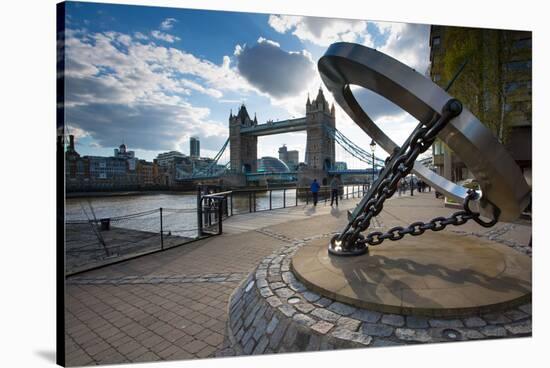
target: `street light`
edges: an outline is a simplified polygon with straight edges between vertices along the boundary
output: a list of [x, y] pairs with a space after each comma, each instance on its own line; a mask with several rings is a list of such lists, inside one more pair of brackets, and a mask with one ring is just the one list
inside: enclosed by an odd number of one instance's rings
[[374, 140], [371, 140], [370, 146], [372, 154], [372, 185], [374, 184], [375, 176], [375, 158], [374, 151], [375, 153], [376, 144]]

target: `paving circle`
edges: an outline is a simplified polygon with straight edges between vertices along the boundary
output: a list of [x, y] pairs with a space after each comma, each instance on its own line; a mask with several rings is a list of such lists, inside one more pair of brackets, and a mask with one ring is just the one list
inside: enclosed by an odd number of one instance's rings
[[446, 232], [425, 233], [422, 237], [412, 237], [395, 242], [386, 241], [383, 245], [370, 248], [367, 255], [352, 257], [339, 257], [327, 254], [327, 239], [313, 240], [300, 249], [292, 258], [292, 270], [296, 277], [310, 289], [332, 299], [360, 307], [386, 313], [427, 316], [463, 316], [496, 311], [530, 301], [531, 295], [531, 258], [496, 242], [468, 235], [459, 235]]

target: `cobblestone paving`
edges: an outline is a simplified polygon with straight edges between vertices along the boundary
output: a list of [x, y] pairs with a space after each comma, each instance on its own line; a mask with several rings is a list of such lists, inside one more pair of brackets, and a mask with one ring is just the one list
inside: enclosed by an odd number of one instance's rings
[[[434, 318], [388, 314], [355, 307], [329, 299], [308, 290], [290, 271], [291, 256], [307, 241], [323, 237], [329, 238], [332, 234], [328, 234], [297, 240], [269, 230], [263, 233], [286, 241], [287, 245], [264, 259], [257, 268], [241, 285], [231, 297], [228, 329], [235, 354], [256, 354], [295, 351], [307, 351], [374, 346], [404, 345], [408, 344], [473, 340], [497, 338], [532, 336], [531, 303], [524, 304], [506, 311], [459, 318]], [[530, 255], [527, 245], [503, 243]]]
[[[499, 315], [478, 316], [453, 322], [404, 317], [356, 309], [309, 292], [289, 272], [289, 255], [314, 236], [335, 230], [346, 222], [345, 211], [327, 208], [327, 214], [304, 220], [295, 220], [255, 231], [217, 237], [88, 272], [66, 279], [66, 340], [67, 366], [198, 358], [278, 351], [319, 350], [347, 346], [373, 346], [427, 342], [531, 335], [531, 306], [525, 305]], [[381, 216], [377, 217], [376, 227], [385, 228], [452, 212], [427, 195], [389, 201]], [[515, 224], [501, 224], [483, 233], [478, 227], [467, 225], [451, 230], [488, 237], [529, 254], [528, 241], [531, 227]], [[226, 334], [229, 310], [233, 315], [239, 309], [242, 316], [254, 312], [253, 320], [242, 320], [254, 329], [230, 325], [232, 334]], [[233, 302], [229, 308], [230, 296], [240, 283], [242, 287], [243, 303]], [[231, 301], [239, 301], [237, 290]], [[248, 274], [252, 279], [243, 283]]]
[[235, 281], [221, 283], [191, 283], [177, 284], [169, 283], [106, 285], [68, 285], [66, 349], [68, 365], [112, 364], [116, 363], [211, 357], [224, 347], [224, 330], [226, 322], [226, 308], [228, 297], [237, 284]]
[[238, 284], [258, 263], [262, 258], [281, 246], [284, 242], [255, 232], [227, 237], [218, 237], [99, 269], [68, 278], [66, 284], [66, 361], [68, 366], [74, 366], [212, 357], [216, 355], [233, 354], [224, 335], [227, 321], [227, 305], [229, 296]]
[[246, 277], [247, 273], [213, 273], [211, 274], [187, 275], [158, 275], [136, 276], [123, 276], [107, 278], [108, 277], [88, 277], [84, 276], [71, 278], [67, 283], [73, 285], [101, 285], [110, 284], [114, 285], [131, 284], [163, 284], [167, 283], [171, 284], [188, 283], [208, 283], [231, 282], [239, 281]]

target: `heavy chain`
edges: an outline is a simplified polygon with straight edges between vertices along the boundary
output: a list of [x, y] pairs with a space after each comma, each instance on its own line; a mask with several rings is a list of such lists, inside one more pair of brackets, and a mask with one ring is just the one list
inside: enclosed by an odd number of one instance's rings
[[436, 217], [426, 223], [421, 221], [413, 222], [407, 227], [395, 226], [384, 233], [380, 232], [372, 232], [358, 242], [372, 246], [380, 245], [386, 239], [393, 241], [401, 240], [405, 235], [417, 236], [422, 235], [427, 229], [435, 232], [443, 230], [449, 225], [457, 226], [465, 224], [468, 220], [473, 220], [484, 227], [490, 227], [496, 224], [498, 220], [498, 214], [495, 214], [494, 218], [487, 222], [481, 219], [479, 213], [471, 211], [469, 207], [469, 201], [477, 198], [478, 194], [473, 190], [469, 190], [463, 206], [463, 210], [454, 213], [448, 217]]
[[427, 223], [421, 222], [415, 222], [406, 227], [396, 226], [385, 233], [379, 232], [372, 232], [365, 237], [361, 233], [369, 227], [372, 219], [382, 211], [384, 202], [394, 194], [400, 181], [410, 173], [418, 156], [429, 148], [435, 140], [437, 135], [451, 119], [459, 115], [462, 110], [462, 104], [457, 99], [450, 99], [444, 107], [442, 115], [435, 114], [428, 123], [420, 123], [406, 141], [401, 148], [396, 148], [388, 158], [380, 176], [369, 193], [369, 198], [362, 207], [360, 214], [356, 216], [343, 233], [335, 236], [331, 241], [330, 251], [334, 252], [335, 247], [351, 253], [360, 251], [368, 245], [377, 245], [388, 239], [395, 241], [401, 239], [406, 235], [417, 236], [423, 234], [426, 230], [441, 231], [448, 225], [461, 225], [472, 219], [486, 227], [496, 224], [498, 213], [490, 223], [481, 220], [478, 213], [471, 212], [467, 203], [478, 194], [474, 191], [469, 192], [464, 204], [464, 210], [455, 213], [449, 217], [436, 217]]

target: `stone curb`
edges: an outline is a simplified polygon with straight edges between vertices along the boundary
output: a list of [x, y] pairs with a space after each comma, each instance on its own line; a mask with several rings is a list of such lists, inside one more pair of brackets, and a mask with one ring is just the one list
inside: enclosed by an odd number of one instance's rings
[[288, 238], [270, 231], [262, 231], [267, 235], [284, 240], [287, 244], [263, 259], [259, 264], [235, 290], [229, 298], [227, 328], [230, 341], [238, 355], [247, 355], [297, 351], [312, 351], [360, 347], [400, 345], [435, 342], [466, 341], [504, 337], [531, 336], [531, 304], [527, 303], [501, 312], [481, 315], [447, 318], [416, 317], [378, 312], [356, 307], [324, 297], [307, 289], [291, 272], [291, 258], [297, 250], [311, 240], [328, 237], [333, 234], [325, 234], [300, 240]]

